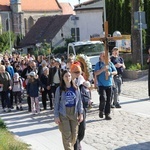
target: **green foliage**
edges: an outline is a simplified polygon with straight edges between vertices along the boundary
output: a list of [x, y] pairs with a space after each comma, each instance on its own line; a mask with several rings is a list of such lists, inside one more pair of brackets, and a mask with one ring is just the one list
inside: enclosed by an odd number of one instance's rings
[[136, 70], [134, 71], [139, 70], [143, 70], [148, 69], [148, 65], [146, 64], [141, 67], [141, 64], [139, 63], [134, 64], [130, 61], [126, 61], [128, 62], [125, 62], [127, 71], [128, 70], [133, 70], [131, 71]]
[[67, 52], [67, 47], [65, 46], [61, 47], [58, 47], [53, 50], [53, 52], [54, 54]]
[[3, 122], [4, 121], [0, 119], [0, 129], [3, 128], [7, 129], [6, 128], [6, 124]]
[[0, 150], [28, 150], [30, 149], [28, 144], [24, 143], [23, 142], [19, 140], [13, 135], [8, 131], [5, 129], [0, 129]]
[[11, 33], [7, 32], [4, 32], [4, 33], [0, 35], [0, 52], [2, 53], [8, 50], [9, 52], [10, 50], [10, 40], [9, 35], [11, 38], [11, 46], [13, 47], [15, 39], [16, 39], [16, 35], [15, 37], [14, 33], [10, 32]]

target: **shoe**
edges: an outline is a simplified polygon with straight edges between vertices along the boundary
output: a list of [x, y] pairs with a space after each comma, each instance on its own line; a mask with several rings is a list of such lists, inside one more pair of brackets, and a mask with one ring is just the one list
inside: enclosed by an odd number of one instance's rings
[[11, 105], [11, 109], [14, 109], [13, 105], [12, 107]]
[[118, 108], [121, 108], [121, 106], [119, 104], [114, 107]]
[[3, 112], [6, 112], [8, 110], [5, 108], [4, 107]]
[[23, 109], [21, 105], [20, 110], [21, 112]]
[[115, 108], [115, 106], [113, 105], [111, 105], [111, 108]]
[[111, 119], [110, 115], [105, 115], [105, 119], [107, 120], [111, 120], [112, 118]]
[[16, 106], [16, 110], [19, 110], [19, 108], [20, 107]]
[[9, 107], [7, 112], [11, 112], [11, 109]]
[[53, 110], [55, 108], [51, 107], [50, 106], [50, 110]]
[[99, 117], [102, 118], [103, 118], [103, 112], [101, 110], [99, 113]]

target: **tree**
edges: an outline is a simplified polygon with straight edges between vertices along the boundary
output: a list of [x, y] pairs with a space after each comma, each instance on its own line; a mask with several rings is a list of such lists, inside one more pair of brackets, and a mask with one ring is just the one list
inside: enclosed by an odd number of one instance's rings
[[134, 12], [139, 11], [140, 4], [140, 0], [131, 0], [131, 39], [132, 47], [131, 45], [132, 49], [132, 62], [135, 63], [141, 63], [141, 57], [140, 52], [141, 54], [140, 47], [141, 47], [140, 42], [140, 34], [139, 30], [135, 30], [134, 27]]
[[[0, 53], [2, 53], [6, 51], [10, 52], [11, 51], [10, 48], [10, 43], [11, 41], [11, 46], [15, 45], [14, 44], [15, 39], [15, 35], [11, 32], [12, 33], [6, 32], [5, 32], [1, 34], [0, 37]], [[11, 40], [10, 42], [10, 38], [11, 36]]]

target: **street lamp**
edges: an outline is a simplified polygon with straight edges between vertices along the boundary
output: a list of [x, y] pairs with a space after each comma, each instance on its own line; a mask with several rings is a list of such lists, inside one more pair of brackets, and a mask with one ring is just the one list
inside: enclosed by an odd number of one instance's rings
[[11, 37], [10, 24], [10, 17], [9, 12], [0, 12], [0, 14], [7, 14], [8, 23], [8, 27], [9, 39], [10, 53], [11, 51], [12, 45], [11, 41]]

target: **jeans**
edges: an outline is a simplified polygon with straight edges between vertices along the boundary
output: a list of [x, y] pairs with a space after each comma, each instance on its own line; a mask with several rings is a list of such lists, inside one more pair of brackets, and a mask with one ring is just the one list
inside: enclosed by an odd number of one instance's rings
[[100, 99], [99, 97], [100, 102], [99, 105], [99, 109], [101, 112], [105, 112], [105, 115], [110, 114], [111, 99], [112, 91], [112, 86], [105, 87], [103, 86], [99, 86], [99, 91]]

